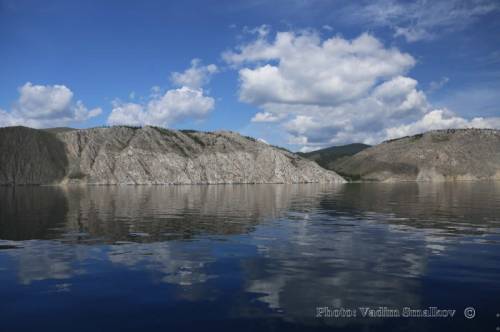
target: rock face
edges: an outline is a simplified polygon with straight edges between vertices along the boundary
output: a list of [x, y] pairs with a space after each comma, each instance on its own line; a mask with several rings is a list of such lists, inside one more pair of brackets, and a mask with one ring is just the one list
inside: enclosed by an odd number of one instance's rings
[[147, 126], [142, 128], [128, 127], [120, 127], [47, 131], [18, 127], [0, 129], [0, 184], [57, 184], [61, 183], [90, 184], [211, 184], [234, 183], [296, 183], [319, 182], [345, 182], [345, 180], [334, 172], [323, 169], [313, 162], [289, 152], [232, 132], [210, 132], [179, 131]]
[[485, 129], [452, 129], [450, 130], [439, 130], [413, 136], [388, 141], [360, 152], [346, 159], [335, 165], [335, 169], [338, 173], [354, 180], [393, 181], [439, 181], [500, 179], [500, 131]]
[[0, 184], [38, 184], [53, 183], [61, 181], [65, 176], [65, 170], [69, 164], [66, 156], [64, 143], [58, 139], [55, 135], [47, 132], [23, 127], [8, 127], [0, 129]]

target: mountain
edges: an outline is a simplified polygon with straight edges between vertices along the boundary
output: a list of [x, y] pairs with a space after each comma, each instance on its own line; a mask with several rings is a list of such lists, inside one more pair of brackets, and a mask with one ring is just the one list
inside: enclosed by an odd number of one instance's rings
[[0, 184], [32, 184], [51, 183], [65, 176], [65, 170], [68, 164], [67, 158], [64, 152], [64, 143], [56, 138], [56, 136], [48, 132], [41, 130], [36, 130], [23, 127], [8, 127], [6, 128], [0, 128]]
[[341, 146], [335, 146], [306, 153], [296, 153], [301, 156], [317, 162], [321, 166], [327, 169], [334, 170], [335, 168], [335, 164], [339, 162], [347, 157], [351, 156], [371, 146], [365, 144], [359, 143], [350, 144]]
[[336, 164], [335, 169], [339, 174], [354, 180], [393, 181], [439, 181], [464, 180], [500, 179], [500, 131], [488, 129], [452, 129], [431, 131], [423, 134], [391, 140], [364, 150]]
[[23, 127], [0, 128], [0, 184], [63, 184], [67, 183], [82, 184], [211, 184], [234, 183], [295, 183], [318, 182], [344, 182], [345, 180], [334, 172], [323, 169], [315, 163], [287, 151], [232, 132], [225, 131], [213, 132], [180, 131], [148, 126], [142, 127], [117, 126], [119, 127], [83, 129], [59, 128], [52, 130], [39, 130]]

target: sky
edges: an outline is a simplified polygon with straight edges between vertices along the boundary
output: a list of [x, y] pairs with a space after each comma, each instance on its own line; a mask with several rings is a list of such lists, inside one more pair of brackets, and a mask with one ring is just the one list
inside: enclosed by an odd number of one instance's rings
[[238, 1], [231, 0], [133, 1], [0, 0], [0, 127], [22, 125], [37, 128], [68, 126], [76, 128], [115, 125], [152, 125], [175, 129], [216, 130], [231, 130], [297, 151], [310, 151], [328, 146], [359, 142], [375, 144], [384, 140], [436, 129], [473, 127], [482, 128], [500, 128], [500, 0], [482, 0], [401, 1], [395, 0], [347, 1], [305, 0], [269, 1], [260, 0]]

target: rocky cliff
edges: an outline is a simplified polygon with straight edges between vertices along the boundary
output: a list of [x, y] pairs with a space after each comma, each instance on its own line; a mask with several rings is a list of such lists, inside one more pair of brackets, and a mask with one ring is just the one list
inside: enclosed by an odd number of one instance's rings
[[65, 152], [65, 144], [54, 135], [48, 132], [22, 127], [8, 127], [6, 128], [0, 128], [0, 184], [36, 184], [53, 183], [62, 180], [65, 175], [65, 170], [69, 164]]
[[234, 183], [295, 183], [318, 182], [344, 182], [343, 178], [331, 171], [327, 171], [313, 162], [289, 152], [232, 132], [211, 132], [179, 131], [149, 126], [138, 128], [121, 126], [108, 128], [96, 128], [80, 130], [38, 130], [22, 127], [0, 128], [0, 184], [59, 184], [63, 183], [88, 184], [211, 184]]
[[500, 131], [485, 129], [452, 129], [450, 130], [439, 130], [413, 136], [388, 141], [360, 152], [336, 164], [334, 169], [339, 173], [354, 180], [397, 181], [442, 181], [465, 180], [500, 179]]

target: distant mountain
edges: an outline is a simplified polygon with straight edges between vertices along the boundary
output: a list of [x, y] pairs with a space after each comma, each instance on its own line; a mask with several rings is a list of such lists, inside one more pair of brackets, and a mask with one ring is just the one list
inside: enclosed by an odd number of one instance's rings
[[335, 164], [346, 157], [351, 156], [370, 147], [370, 145], [359, 143], [350, 144], [341, 146], [335, 146], [306, 153], [297, 153], [301, 156], [317, 162], [321, 166], [327, 169], [334, 170], [335, 168]]
[[23, 127], [0, 128], [0, 184], [8, 185], [31, 184], [62, 184], [66, 183], [85, 184], [211, 184], [234, 183], [296, 183], [319, 182], [345, 182], [343, 178], [332, 171], [325, 170], [315, 163], [287, 151], [232, 132], [225, 131], [213, 132], [180, 131], [148, 126], [144, 127], [116, 126], [118, 127], [83, 129], [59, 128], [40, 130]]
[[500, 131], [487, 129], [451, 129], [432, 131], [422, 134], [397, 139], [384, 142], [378, 145], [364, 150], [335, 164], [335, 170], [340, 174], [353, 180], [384, 181], [435, 181], [500, 179]]

